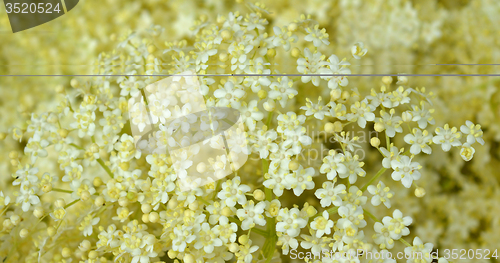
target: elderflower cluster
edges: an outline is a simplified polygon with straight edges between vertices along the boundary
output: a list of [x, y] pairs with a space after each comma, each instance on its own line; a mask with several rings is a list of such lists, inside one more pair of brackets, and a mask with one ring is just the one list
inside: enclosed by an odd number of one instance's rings
[[[372, 0], [364, 8], [361, 1], [320, 1], [291, 3], [242, 1], [221, 8], [221, 4], [186, 1], [161, 7], [160, 2], [134, 3], [125, 0], [127, 8], [109, 28], [99, 29], [86, 37], [99, 39], [102, 50], [91, 72], [102, 76], [61, 80], [53, 95], [41, 92], [39, 105], [30, 94], [14, 108], [20, 117], [1, 117], [7, 128], [0, 135], [2, 154], [0, 166], [10, 178], [0, 183], [0, 258], [7, 262], [246, 262], [288, 262], [293, 251], [354, 253], [359, 249], [375, 252], [431, 252], [437, 248], [498, 248], [499, 219], [495, 201], [499, 200], [497, 168], [499, 135], [497, 79], [415, 78], [403, 77], [359, 78], [347, 75], [367, 72], [360, 65], [387, 62], [395, 64], [430, 63], [431, 57], [414, 49], [438, 47], [429, 51], [436, 58], [453, 59], [461, 48], [483, 47], [489, 50], [498, 40], [492, 30], [499, 4], [487, 0], [463, 4], [442, 1], [442, 7], [425, 0], [420, 6], [404, 0], [386, 1]], [[187, 137], [199, 123], [201, 132], [209, 130], [214, 112], [192, 119], [190, 114], [201, 108], [229, 108], [239, 113], [242, 128], [233, 132], [245, 141], [208, 139], [210, 147], [227, 153], [227, 145], [241, 145], [236, 151], [249, 156], [239, 169], [233, 166], [237, 155], [213, 153], [206, 162], [198, 162], [202, 155], [196, 147], [173, 152], [192, 143]], [[159, 84], [168, 76], [178, 76], [191, 72], [199, 87], [190, 94], [175, 96]], [[108, 41], [108, 30], [133, 17], [133, 10], [144, 10], [140, 17], [160, 25], [147, 26], [137, 18], [135, 31], [114, 33]], [[144, 133], [150, 123], [158, 126], [146, 141], [137, 141], [135, 128]], [[80, 54], [87, 62], [97, 51], [89, 43]], [[462, 17], [475, 17], [481, 9], [491, 15], [466, 23]], [[176, 16], [174, 23], [161, 22], [166, 13]], [[419, 261], [444, 263], [448, 260], [429, 257]], [[203, 184], [186, 181], [195, 172]], [[364, 255], [350, 262], [373, 262]], [[486, 64], [491, 58], [487, 53], [478, 55]], [[312, 262], [334, 262], [332, 259], [307, 259]], [[73, 20], [77, 33], [86, 29]], [[421, 9], [433, 9], [434, 20]], [[390, 73], [408, 70], [391, 66]], [[0, 82], [2, 90], [15, 81]], [[487, 24], [486, 32], [472, 29]], [[463, 29], [452, 32], [454, 23]], [[188, 31], [185, 20], [193, 21]], [[195, 92], [204, 98], [193, 100]], [[379, 262], [396, 262], [390, 258]], [[135, 103], [144, 98], [148, 103]], [[465, 31], [474, 36], [465, 38]]]

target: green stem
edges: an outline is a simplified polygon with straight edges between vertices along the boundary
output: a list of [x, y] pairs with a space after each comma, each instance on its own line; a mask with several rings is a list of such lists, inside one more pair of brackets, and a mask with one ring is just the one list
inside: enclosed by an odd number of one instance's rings
[[361, 189], [361, 191], [365, 191], [369, 185], [379, 178], [387, 169], [387, 168], [382, 167], [375, 175], [375, 176], [370, 179], [371, 180], [367, 182]]
[[76, 199], [78, 200], [75, 200], [65, 206], [64, 205], [64, 209], [65, 209], [71, 206], [79, 201], [80, 201], [80, 199]]
[[73, 193], [73, 191], [67, 190], [56, 188], [52, 188], [52, 191], [59, 192], [68, 193], [72, 194], [70, 193]]
[[103, 168], [108, 174], [111, 178], [114, 178], [114, 175], [109, 168], [110, 167], [107, 167], [102, 159], [97, 159], [97, 161]]
[[266, 122], [266, 126], [269, 128], [270, 124], [271, 124], [273, 112], [269, 112], [268, 117]]
[[368, 211], [364, 209], [363, 208], [364, 213], [365, 213], [376, 222], [380, 222], [380, 220], [379, 220], [372, 214]]

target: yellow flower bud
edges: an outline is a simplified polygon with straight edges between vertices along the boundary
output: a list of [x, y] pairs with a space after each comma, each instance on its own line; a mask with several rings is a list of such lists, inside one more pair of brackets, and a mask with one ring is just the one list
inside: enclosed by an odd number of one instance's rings
[[382, 76], [382, 81], [385, 85], [389, 85], [391, 84], [393, 80], [391, 76], [384, 76], [383, 78]]
[[40, 218], [44, 215], [44, 211], [42, 207], [39, 206], [37, 207], [33, 210], [33, 214], [35, 217]]
[[47, 234], [52, 237], [53, 236], [56, 234], [56, 229], [54, 227], [50, 226], [47, 228]]
[[151, 223], [155, 223], [159, 221], [159, 217], [160, 218], [158, 213], [156, 212], [153, 212], [149, 213], [149, 220]]
[[380, 132], [384, 131], [385, 127], [386, 126], [382, 123], [380, 122], [376, 122], [378, 123], [375, 123], [374, 127], [375, 131]]
[[421, 187], [417, 187], [415, 190], [415, 196], [420, 198], [424, 196], [426, 193], [425, 189]]
[[21, 238], [23, 238], [27, 237], [29, 233], [27, 229], [24, 228], [20, 230], [19, 234]]
[[249, 238], [249, 236], [247, 235], [241, 235], [238, 239], [238, 240], [240, 244], [244, 245], [248, 244]]
[[64, 258], [67, 258], [71, 256], [71, 250], [67, 247], [66, 247], [62, 249], [61, 254]]
[[263, 201], [265, 198], [265, 194], [262, 190], [258, 189], [257, 189], [253, 192], [254, 198], [258, 201]]
[[266, 91], [262, 89], [260, 90], [259, 90], [257, 94], [260, 99], [265, 99], [267, 96], [268, 95]]
[[232, 215], [233, 214], [232, 210], [228, 207], [226, 207], [222, 209], [221, 214], [222, 215], [228, 217]]
[[370, 143], [373, 147], [378, 148], [380, 144], [380, 139], [377, 137], [373, 137], [370, 139]]
[[152, 208], [151, 205], [146, 203], [147, 204], [142, 204], [141, 209], [141, 210], [143, 213], [147, 213], [151, 212]]
[[276, 55], [276, 50], [272, 48], [270, 49], [268, 49], [267, 54], [268, 57], [270, 58], [274, 58]]
[[301, 53], [299, 49], [295, 47], [291, 50], [291, 53], [292, 57], [297, 58], [299, 57]]
[[333, 123], [329, 122], [325, 124], [324, 129], [327, 133], [331, 133], [335, 132], [335, 125]]
[[103, 182], [101, 178], [99, 177], [95, 177], [93, 181], [93, 183], [94, 187], [98, 187], [104, 184], [103, 183]]

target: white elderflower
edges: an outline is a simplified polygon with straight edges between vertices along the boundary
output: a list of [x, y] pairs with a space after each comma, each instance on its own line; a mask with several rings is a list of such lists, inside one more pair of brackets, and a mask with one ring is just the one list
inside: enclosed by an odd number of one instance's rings
[[350, 187], [348, 192], [343, 196], [343, 206], [352, 205], [358, 206], [362, 206], [366, 204], [367, 198], [366, 196], [363, 196], [363, 191], [358, 188], [358, 187], [354, 185]]
[[242, 230], [247, 230], [254, 227], [256, 223], [257, 225], [263, 226], [267, 223], [263, 215], [266, 205], [264, 202], [260, 202], [256, 205], [254, 205], [254, 202], [250, 200], [248, 203], [242, 205], [242, 209], [238, 209], [236, 213], [241, 222], [242, 220], [241, 226]]
[[88, 236], [92, 235], [93, 231], [93, 226], [97, 224], [100, 220], [100, 218], [99, 217], [93, 218], [94, 217], [90, 214], [86, 216], [85, 216], [81, 223], [79, 228], [78, 229], [82, 232], [84, 236]]
[[364, 56], [367, 52], [367, 50], [368, 49], [364, 48], [364, 43], [362, 42], [356, 42], [351, 49], [351, 53], [352, 55], [355, 59], [359, 59]]
[[34, 206], [40, 203], [40, 199], [39, 198], [36, 194], [38, 192], [38, 188], [35, 186], [30, 187], [28, 183], [24, 183], [22, 184], [21, 185], [19, 195], [17, 196], [16, 203], [21, 205], [22, 211], [27, 212], [30, 208], [32, 204]]
[[334, 225], [333, 221], [329, 219], [329, 213], [325, 210], [322, 215], [317, 217], [312, 221], [310, 225], [313, 230], [316, 230], [316, 238], [320, 238], [325, 234], [329, 235], [331, 233], [331, 229]]
[[471, 145], [476, 141], [482, 145], [484, 145], [484, 141], [482, 137], [483, 136], [483, 132], [481, 128], [481, 125], [477, 124], [475, 125], [470, 121], [466, 120], [466, 125], [461, 125], [460, 130], [462, 133], [467, 135], [467, 142], [470, 146]]
[[316, 190], [315, 195], [319, 200], [320, 198], [320, 203], [322, 207], [327, 207], [333, 204], [333, 205], [338, 206], [342, 205], [342, 200], [341, 195], [345, 194], [346, 192], [346, 186], [342, 184], [335, 186], [334, 183], [328, 181], [323, 183], [322, 188]]
[[269, 189], [272, 189], [274, 194], [279, 197], [283, 194], [283, 190], [286, 189], [290, 189], [290, 185], [288, 181], [285, 179], [289, 173], [288, 169], [279, 168], [277, 169], [271, 169], [268, 174], [264, 175], [265, 179], [266, 179], [263, 183], [264, 186]]
[[396, 132], [401, 133], [403, 132], [401, 125], [403, 123], [402, 118], [398, 116], [394, 116], [395, 110], [391, 108], [390, 113], [388, 113], [383, 110], [380, 111], [381, 117], [380, 119], [379, 117], [377, 123], [381, 123], [383, 126], [385, 130], [386, 135], [392, 138], [393, 137], [395, 136]]
[[409, 226], [412, 222], [412, 218], [408, 216], [404, 217], [403, 216], [401, 211], [397, 209], [393, 211], [393, 216], [392, 218], [388, 216], [387, 216], [382, 219], [382, 223], [387, 227], [390, 232], [391, 238], [395, 240], [399, 239], [403, 236], [407, 236], [410, 232], [407, 226]]
[[432, 150], [430, 146], [429, 145], [432, 139], [432, 135], [428, 133], [429, 132], [425, 130], [423, 131], [417, 128], [412, 129], [412, 134], [409, 134], [405, 135], [404, 140], [406, 143], [411, 144], [410, 153], [414, 154], [415, 155], [420, 153], [421, 151], [427, 154], [431, 154]]
[[173, 230], [173, 234], [170, 234], [170, 238], [172, 239], [172, 250], [180, 252], [184, 252], [187, 246], [187, 244], [189, 244], [195, 240], [196, 236], [193, 232], [193, 227], [188, 226], [184, 225], [177, 225]]
[[421, 175], [419, 171], [417, 171], [423, 167], [417, 162], [412, 162], [411, 158], [407, 156], [400, 156], [395, 160], [391, 161], [391, 166], [394, 170], [391, 176], [395, 181], [401, 181], [403, 185], [407, 188], [411, 186], [413, 181], [420, 179]]
[[299, 73], [306, 74], [301, 77], [301, 81], [304, 83], [312, 82], [314, 86], [319, 86], [320, 80], [320, 76], [312, 76], [309, 74], [318, 74], [322, 73], [320, 69], [325, 65], [325, 56], [318, 51], [315, 51], [313, 54], [308, 48], [304, 48], [304, 58], [299, 58], [297, 61], [297, 70]]
[[375, 120], [375, 114], [372, 112], [376, 109], [375, 108], [374, 106], [368, 103], [367, 99], [365, 99], [361, 101], [362, 102], [357, 101], [352, 105], [351, 106], [351, 111], [352, 112], [347, 115], [347, 120], [350, 121], [357, 121], [358, 125], [362, 128], [365, 128], [366, 124], [367, 121], [371, 121]]
[[124, 207], [119, 207], [116, 212], [117, 216], [112, 217], [112, 220], [116, 220], [121, 222], [122, 223], [126, 221], [130, 215], [134, 213], [133, 211], [129, 211], [128, 208]]
[[462, 146], [460, 153], [461, 156], [463, 160], [468, 161], [469, 161], [472, 159], [475, 152], [475, 149], [467, 143], [464, 143]]
[[224, 87], [221, 87], [214, 92], [214, 96], [219, 99], [218, 105], [222, 106], [223, 107], [231, 107], [235, 109], [239, 109], [241, 104], [240, 99], [245, 95], [245, 91], [238, 86], [240, 85], [236, 85], [231, 81], [227, 81], [224, 85]]
[[271, 70], [265, 67], [270, 64], [265, 62], [261, 57], [255, 59], [250, 60], [248, 66], [246, 67], [244, 72], [250, 75], [258, 75], [256, 76], [246, 76], [243, 81], [243, 86], [250, 87], [252, 91], [256, 93], [260, 91], [262, 87], [267, 87], [272, 83], [266, 75], [271, 74]]
[[409, 259], [407, 259], [406, 263], [429, 263], [433, 261], [431, 254], [433, 251], [433, 245], [432, 243], [428, 243], [424, 244], [419, 237], [415, 237], [413, 241], [413, 246], [411, 247], [405, 247], [404, 251], [406, 255], [411, 255]]
[[385, 184], [381, 181], [378, 182], [377, 186], [370, 185], [367, 189], [370, 193], [370, 194], [374, 195], [371, 200], [371, 204], [375, 206], [379, 206], [382, 202], [387, 208], [391, 208], [391, 204], [390, 199], [394, 196], [394, 192], [390, 190], [390, 188], [385, 186]]
[[318, 47], [322, 45], [321, 44], [327, 45], [327, 47], [330, 43], [328, 40], [329, 36], [324, 28], [320, 30], [318, 24], [316, 24], [313, 28], [309, 27], [304, 28], [308, 34], [303, 39], [309, 42], [313, 42], [314, 47]]
[[94, 112], [93, 112], [86, 110], [82, 111], [74, 112], [73, 116], [76, 120], [77, 121], [72, 123], [71, 122], [70, 127], [74, 129], [78, 129], [78, 136], [82, 139], [85, 135], [90, 136], [94, 135], [95, 127], [95, 126], [94, 122], [96, 117]]
[[226, 205], [230, 207], [234, 207], [237, 203], [241, 205], [245, 204], [247, 201], [245, 194], [251, 190], [249, 186], [242, 184], [239, 176], [235, 176], [232, 180], [228, 180], [222, 183], [222, 189], [217, 195], [218, 198], [225, 202]]
[[290, 248], [293, 249], [297, 249], [299, 244], [297, 240], [293, 237], [292, 237], [287, 234], [281, 233], [282, 232], [277, 232], [278, 240], [276, 244], [276, 245], [281, 247], [283, 255], [287, 255], [289, 252]]
[[[319, 73], [329, 75], [327, 76], [321, 76], [321, 79], [328, 80], [328, 88], [332, 90], [338, 89], [339, 85], [344, 87], [348, 85], [349, 82], [346, 75], [351, 74], [351, 70], [346, 67], [351, 64], [345, 60], [340, 61], [336, 55], [331, 55], [327, 60], [324, 67], [319, 70]], [[338, 75], [336, 76], [330, 76], [332, 75]]]
[[254, 133], [251, 133], [249, 140], [249, 144], [254, 152], [258, 152], [261, 159], [267, 158], [269, 155], [269, 153], [273, 153], [278, 151], [278, 145], [273, 141], [277, 139], [277, 133], [273, 130], [267, 130], [267, 127], [259, 130]]
[[306, 106], [303, 106], [299, 109], [305, 110], [305, 116], [309, 116], [314, 115], [315, 119], [323, 120], [326, 113], [327, 115], [329, 111], [329, 110], [322, 102], [322, 98], [321, 95], [318, 99], [318, 103], [314, 104], [309, 98], [306, 98]]
[[304, 169], [300, 164], [299, 167], [296, 171], [291, 174], [288, 174], [285, 178], [285, 179], [293, 190], [293, 191], [296, 196], [300, 196], [303, 192], [305, 190], [309, 190], [313, 189], [315, 185], [313, 179], [314, 174], [315, 176], [315, 172], [314, 168], [311, 167]]
[[286, 28], [288, 27], [285, 27], [281, 28], [276, 26], [272, 28], [275, 35], [274, 37], [271, 37], [272, 44], [276, 47], [283, 47], [285, 51], [289, 51], [291, 47], [291, 43], [295, 43], [298, 39], [296, 35], [295, 35]]
[[297, 128], [305, 122], [306, 117], [303, 115], [298, 115], [294, 112], [288, 112], [285, 114], [281, 114], [277, 117], [278, 123], [277, 131], [285, 135], [290, 136], [294, 136], [297, 132]]
[[40, 137], [40, 133], [36, 132], [35, 132], [33, 136], [28, 141], [25, 148], [24, 149], [25, 154], [32, 156], [30, 160], [33, 165], [35, 163], [38, 157], [43, 157], [41, 158], [47, 157], [48, 153], [45, 149], [49, 144], [48, 140], [43, 139]]
[[397, 159], [403, 151], [405, 149], [400, 149], [397, 147], [392, 143], [391, 143], [390, 147], [390, 151], [387, 149], [383, 147], [381, 147], [379, 148], [382, 153], [384, 157], [384, 158], [382, 161], [382, 166], [385, 168], [391, 168], [391, 163], [392, 161]]
[[352, 184], [356, 182], [358, 177], [358, 176], [363, 177], [367, 174], [366, 173], [362, 167], [364, 166], [364, 162], [362, 162], [358, 161], [359, 157], [358, 155], [354, 155], [354, 156], [349, 152], [345, 152], [345, 158], [343, 164], [344, 164], [346, 168], [346, 172], [342, 173], [339, 172], [338, 176], [341, 178], [348, 178], [350, 183]]
[[290, 79], [286, 76], [281, 77], [277, 78], [277, 81], [271, 83], [270, 86], [270, 90], [268, 94], [268, 97], [272, 99], [277, 100], [283, 108], [285, 108], [287, 104], [288, 100], [292, 99], [298, 94], [297, 90], [293, 88], [293, 80]]
[[359, 229], [365, 227], [367, 224], [364, 218], [362, 206], [348, 205], [346, 206], [342, 206], [338, 209], [338, 213], [341, 217], [336, 224], [337, 228], [345, 230], [347, 236], [355, 236]]
[[138, 159], [141, 155], [141, 152], [136, 150], [133, 137], [127, 134], [122, 134], [119, 141], [115, 143], [114, 148], [118, 153], [118, 157], [122, 162], [126, 162], [129, 161], [134, 158]]
[[432, 141], [436, 144], [440, 144], [442, 149], [442, 150], [446, 152], [450, 150], [452, 146], [461, 146], [462, 144], [459, 139], [461, 138], [461, 133], [459, 132], [458, 131], [456, 127], [452, 127], [451, 130], [448, 124], [445, 124], [443, 128], [439, 127], [435, 129], [436, 134], [433, 138]]
[[343, 162], [344, 162], [344, 155], [341, 153], [336, 153], [335, 151], [331, 150], [328, 156], [327, 156], [323, 159], [323, 163], [320, 168], [320, 172], [322, 173], [326, 173], [327, 177], [329, 180], [333, 180], [337, 175], [337, 173], [343, 173], [347, 172], [347, 169]]
[[419, 107], [415, 105], [412, 106], [413, 110], [410, 115], [413, 116], [412, 121], [417, 122], [420, 129], [424, 129], [426, 128], [428, 124], [434, 125], [435, 124], [435, 120], [434, 119], [431, 115], [434, 111], [434, 109], [428, 109], [430, 110], [425, 109], [425, 103], [422, 101]]
[[253, 100], [248, 103], [248, 105], [244, 102], [240, 108], [241, 115], [242, 119], [242, 121], [248, 128], [251, 131], [255, 129], [256, 123], [257, 121], [261, 121], [265, 115], [261, 112], [260, 112], [257, 106], [258, 101], [257, 100]]
[[294, 208], [290, 209], [284, 208], [279, 211], [277, 218], [278, 222], [276, 225], [276, 230], [287, 234], [292, 237], [295, 237], [299, 235], [301, 229], [307, 225], [307, 221], [299, 216], [300, 212], [298, 208]]
[[203, 223], [200, 230], [197, 234], [197, 240], [195, 244], [194, 243], [194, 248], [199, 249], [203, 249], [207, 253], [211, 253], [213, 252], [215, 247], [218, 247], [223, 245], [222, 241], [218, 238], [219, 232], [217, 227], [210, 228], [210, 225], [207, 223]]
[[383, 224], [379, 222], [375, 222], [374, 227], [375, 232], [376, 232], [372, 237], [373, 241], [382, 249], [390, 249], [394, 247], [394, 240], [392, 239], [390, 230]]
[[386, 93], [386, 87], [381, 85], [380, 92], [376, 92], [373, 88], [371, 91], [370, 95], [365, 97], [370, 101], [370, 102], [373, 106], [378, 107], [381, 103], [384, 107], [388, 108], [392, 108], [392, 104], [391, 97], [392, 99], [392, 94], [393, 93], [389, 92]]
[[2, 209], [8, 205], [9, 204], [11, 200], [9, 196], [5, 196], [3, 192], [1, 190], [0, 192], [0, 209]]
[[300, 246], [305, 249], [308, 250], [313, 253], [319, 254], [324, 252], [324, 250], [330, 250], [329, 247], [329, 243], [331, 239], [327, 237], [322, 237], [318, 238], [314, 232], [315, 231], [310, 231], [312, 235], [308, 235], [302, 234], [301, 236], [304, 240], [300, 242]]
[[100, 119], [99, 122], [100, 125], [103, 126], [103, 130], [105, 134], [115, 134], [119, 133], [124, 126], [126, 122], [122, 116], [122, 113], [120, 109], [115, 109], [111, 111], [108, 110], [103, 113], [104, 118]]

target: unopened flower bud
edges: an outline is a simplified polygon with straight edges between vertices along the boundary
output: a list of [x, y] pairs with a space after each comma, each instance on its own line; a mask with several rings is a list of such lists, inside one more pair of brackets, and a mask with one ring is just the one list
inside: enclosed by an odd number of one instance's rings
[[160, 218], [158, 213], [156, 212], [153, 212], [149, 213], [149, 220], [151, 223], [155, 223], [159, 221], [159, 217]]
[[192, 256], [194, 255], [188, 254], [186, 253], [183, 258], [183, 261], [186, 263], [194, 263], [195, 261], [194, 257]]
[[334, 89], [330, 92], [331, 100], [334, 101], [335, 101], [341, 98], [342, 93], [340, 89]]
[[47, 228], [47, 234], [51, 237], [55, 235], [56, 233], [56, 229], [54, 227], [50, 226]]
[[95, 250], [91, 250], [93, 251], [90, 251], [88, 255], [89, 259], [93, 259], [97, 258], [98, 254]]
[[258, 189], [256, 189], [253, 193], [254, 198], [258, 201], [263, 201], [265, 198], [265, 194], [262, 190]]
[[142, 221], [145, 223], [149, 223], [150, 222], [149, 219], [149, 214], [145, 213], [147, 214], [143, 214], [142, 217]]
[[276, 55], [276, 50], [272, 48], [270, 49], [268, 49], [267, 54], [268, 57], [270, 58], [274, 58]]
[[241, 235], [238, 239], [239, 243], [243, 245], [249, 244], [248, 243], [249, 239], [248, 235]]
[[95, 177], [93, 181], [93, 183], [94, 187], [98, 187], [104, 184], [103, 183], [103, 182], [101, 178], [99, 177]]
[[146, 203], [147, 204], [142, 204], [141, 209], [141, 210], [143, 213], [147, 213], [151, 212], [152, 208], [151, 205]]
[[84, 190], [81, 194], [80, 197], [82, 201], [86, 201], [90, 199], [91, 195], [89, 191], [88, 190]]
[[424, 196], [426, 193], [425, 189], [421, 187], [417, 187], [415, 190], [415, 196], [420, 198]]
[[275, 110], [276, 108], [276, 102], [275, 104], [274, 100], [270, 99], [265, 102], [264, 102], [263, 106], [266, 111], [270, 112]]
[[380, 122], [376, 122], [378, 123], [375, 123], [374, 127], [375, 131], [380, 132], [384, 131], [385, 127], [386, 126], [382, 123]]
[[298, 48], [294, 47], [291, 51], [291, 53], [292, 57], [297, 58], [300, 56], [301, 52]]
[[373, 147], [378, 148], [380, 144], [381, 143], [379, 138], [377, 137], [373, 137], [370, 139], [370, 143]]
[[94, 204], [99, 207], [104, 205], [105, 203], [105, 201], [103, 197], [102, 196], [98, 196], [95, 200]]
[[55, 207], [57, 208], [61, 208], [65, 206], [66, 204], [66, 202], [62, 199], [61, 198], [57, 199], [54, 203]]
[[389, 85], [391, 84], [393, 80], [391, 76], [384, 76], [383, 78], [382, 76], [382, 81], [385, 85]]
[[29, 233], [27, 229], [24, 228], [20, 230], [19, 234], [21, 238], [23, 238], [27, 237]]
[[260, 99], [264, 99], [266, 98], [268, 94], [265, 90], [261, 89], [262, 90], [259, 90], [257, 94]]
[[288, 25], [287, 29], [291, 32], [293, 32], [297, 30], [298, 29], [298, 25], [296, 23], [292, 23]]
[[299, 169], [299, 163], [297, 161], [293, 160], [289, 162], [288, 168], [291, 170], [295, 170]]
[[329, 122], [325, 124], [324, 129], [327, 133], [331, 133], [335, 132], [335, 125], [333, 123]]
[[44, 215], [44, 211], [42, 207], [38, 206], [33, 210], [33, 215], [38, 218], [40, 218]]
[[71, 250], [67, 247], [66, 247], [62, 249], [61, 254], [64, 258], [67, 258], [71, 256]]
[[232, 210], [228, 207], [226, 207], [222, 209], [221, 214], [222, 215], [228, 217], [229, 217], [233, 214]]
[[88, 251], [90, 249], [91, 245], [90, 241], [86, 240], [84, 240], [80, 243], [79, 248], [80, 250], [84, 252], [84, 251]]

